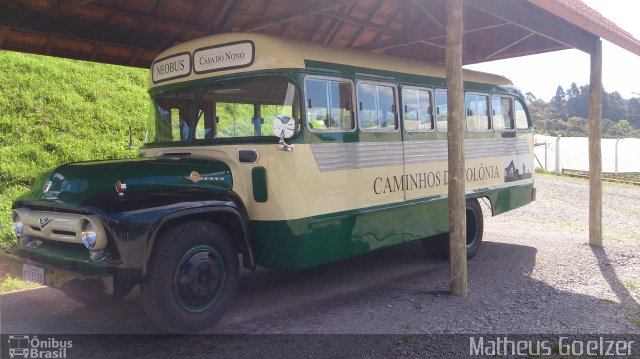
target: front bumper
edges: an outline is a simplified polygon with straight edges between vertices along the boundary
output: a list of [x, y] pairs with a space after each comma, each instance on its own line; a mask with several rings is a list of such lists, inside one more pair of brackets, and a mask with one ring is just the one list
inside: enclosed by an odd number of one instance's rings
[[112, 274], [87, 275], [63, 269], [47, 264], [27, 259], [20, 256], [16, 250], [2, 250], [0, 253], [0, 273], [6, 273], [18, 278], [23, 278], [23, 264], [30, 264], [44, 269], [44, 285], [55, 288], [60, 288], [73, 282], [84, 281], [94, 281], [101, 282], [105, 293], [110, 294], [114, 294], [114, 282]]

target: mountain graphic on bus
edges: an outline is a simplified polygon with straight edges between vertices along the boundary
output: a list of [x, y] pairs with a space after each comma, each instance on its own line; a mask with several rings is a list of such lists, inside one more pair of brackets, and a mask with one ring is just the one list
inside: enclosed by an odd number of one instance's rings
[[532, 178], [532, 174], [530, 169], [526, 167], [525, 163], [523, 161], [522, 164], [521, 169], [517, 168], [516, 167], [512, 159], [509, 164], [505, 169], [505, 175], [504, 173], [505, 182], [511, 182], [526, 179]]

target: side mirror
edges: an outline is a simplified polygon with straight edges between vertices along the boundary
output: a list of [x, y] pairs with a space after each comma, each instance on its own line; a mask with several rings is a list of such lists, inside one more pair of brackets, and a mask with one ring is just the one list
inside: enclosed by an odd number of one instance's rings
[[295, 127], [295, 120], [293, 117], [285, 115], [277, 115], [274, 121], [274, 136], [286, 138], [290, 138], [294, 135]]
[[285, 138], [289, 138], [293, 136], [295, 129], [295, 118], [285, 115], [278, 115], [274, 121], [274, 135], [279, 137], [279, 150], [286, 152], [290, 152], [294, 151], [294, 146], [290, 145], [285, 142]]

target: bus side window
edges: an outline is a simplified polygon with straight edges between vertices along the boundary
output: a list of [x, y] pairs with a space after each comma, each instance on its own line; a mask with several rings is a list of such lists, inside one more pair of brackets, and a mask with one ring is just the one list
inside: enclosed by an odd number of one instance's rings
[[319, 79], [306, 79], [306, 90], [307, 120], [310, 128], [314, 131], [336, 131], [351, 130], [355, 128], [355, 124], [352, 117], [352, 88], [350, 83], [339, 81]]
[[431, 91], [411, 88], [403, 88], [402, 93], [404, 126], [406, 131], [412, 132], [423, 131], [430, 131], [434, 129], [433, 116], [432, 118]]
[[305, 84], [307, 101], [306, 100], [307, 110], [307, 120], [311, 129], [316, 130], [321, 130], [329, 128], [328, 97], [328, 81], [324, 80], [307, 79]]
[[352, 114], [352, 89], [350, 83], [344, 82], [330, 81], [329, 85], [330, 115], [330, 124], [332, 128], [336, 128], [344, 130], [351, 130], [355, 128], [355, 123]]
[[437, 129], [440, 131], [447, 131], [447, 117], [448, 113], [447, 104], [447, 94], [445, 90], [436, 90], [435, 99], [436, 115]]
[[519, 129], [529, 129], [529, 122], [527, 118], [527, 116], [522, 103], [519, 99], [515, 99], [515, 118], [516, 128]]
[[510, 98], [508, 97], [492, 96], [492, 106], [493, 124], [496, 131], [512, 130], [515, 128], [514, 123], [513, 115], [512, 102]]
[[513, 106], [513, 101], [509, 98], [502, 97], [502, 104], [504, 116], [504, 125], [505, 129], [510, 130], [514, 130], [515, 128], [515, 124]]
[[467, 112], [467, 129], [470, 131], [487, 131], [491, 129], [491, 125], [489, 120], [488, 105], [488, 96], [484, 95], [466, 93], [465, 100]]
[[361, 129], [368, 130], [372, 130], [393, 131], [397, 129], [398, 125], [396, 113], [395, 88], [391, 86], [362, 83], [357, 84], [357, 91], [359, 118], [359, 124]]
[[499, 131], [503, 131], [505, 128], [505, 124], [502, 103], [502, 98], [498, 96], [492, 96], [491, 110], [492, 112], [493, 126], [494, 130]]
[[395, 88], [388, 86], [377, 86], [378, 94], [378, 118], [379, 128], [386, 130], [394, 130], [398, 128], [396, 112], [395, 95]]

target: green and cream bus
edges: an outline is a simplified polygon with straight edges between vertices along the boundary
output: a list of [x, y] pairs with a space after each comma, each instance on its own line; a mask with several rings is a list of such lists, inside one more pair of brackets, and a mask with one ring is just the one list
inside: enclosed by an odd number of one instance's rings
[[[163, 52], [152, 65], [150, 80], [151, 113], [140, 159], [64, 164], [41, 178], [30, 193], [16, 200], [13, 207], [14, 228], [19, 240], [13, 262], [24, 278], [62, 289], [71, 299], [89, 305], [124, 296], [139, 283], [145, 310], [154, 323], [167, 331], [190, 332], [215, 324], [233, 300], [239, 279], [239, 266], [300, 270], [409, 241], [422, 240], [425, 250], [438, 257], [448, 257], [447, 150], [447, 100], [445, 71], [442, 66], [253, 34], [233, 33], [210, 36], [178, 45]], [[465, 139], [467, 206], [467, 252], [471, 258], [482, 243], [483, 219], [479, 200], [487, 203], [493, 216], [524, 205], [534, 200], [533, 171], [533, 132], [523, 97], [504, 77], [464, 70], [466, 113]]]

